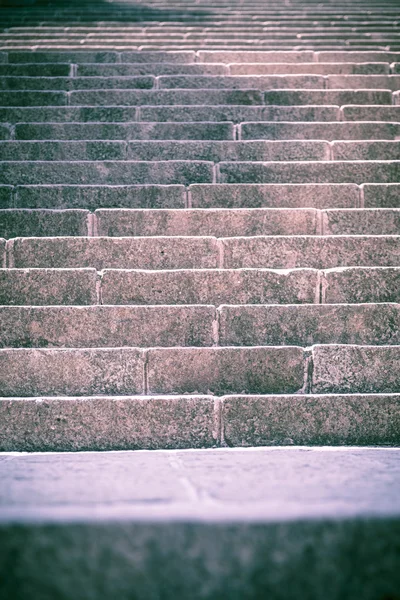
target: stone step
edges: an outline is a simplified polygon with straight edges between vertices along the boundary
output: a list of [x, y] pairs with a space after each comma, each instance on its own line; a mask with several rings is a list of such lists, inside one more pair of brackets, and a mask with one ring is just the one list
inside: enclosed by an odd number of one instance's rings
[[320, 305], [221, 306], [218, 310], [211, 306], [64, 306], [29, 307], [11, 306], [0, 307], [0, 321], [2, 328], [1, 348], [59, 348], [168, 347], [247, 346], [309, 346], [315, 344], [343, 344], [385, 346], [400, 345], [400, 304], [370, 304]]
[[389, 89], [394, 92], [400, 89], [400, 75], [329, 75], [326, 79], [326, 87], [332, 89]]
[[67, 104], [79, 106], [84, 105], [89, 106], [93, 105], [102, 106], [110, 105], [131, 106], [156, 105], [219, 105], [223, 104], [246, 105], [320, 105], [371, 104], [392, 105], [392, 94], [390, 90], [298, 89], [278, 89], [266, 91], [255, 89], [239, 89], [191, 89], [179, 90], [175, 89], [153, 90], [87, 90], [67, 92], [13, 91], [0, 91], [0, 106], [17, 106]]
[[166, 396], [92, 396], [80, 397], [0, 398], [0, 414], [8, 435], [0, 434], [0, 447], [3, 452], [62, 452], [183, 448], [203, 448], [227, 445], [231, 447], [299, 444], [316, 445], [351, 445], [355, 446], [394, 445], [399, 443], [400, 416], [399, 412], [400, 398], [399, 394], [364, 394], [310, 395], [255, 396], [251, 395], [219, 397], [202, 395]]
[[346, 304], [400, 302], [400, 269], [395, 267], [347, 267], [331, 269], [319, 272], [313, 269], [272, 270], [268, 269], [228, 269], [134, 270], [105, 270], [97, 277], [95, 269], [64, 269], [16, 268], [0, 269], [0, 305], [93, 305], [101, 302], [106, 305], [194, 305], [201, 304], [218, 306], [224, 304], [310, 304], [321, 302], [331, 304]]
[[[87, 76], [94, 77], [103, 76], [174, 75], [267, 75], [318, 74], [322, 75], [335, 74], [390, 74], [390, 63], [381, 62], [369, 63], [311, 63], [236, 63], [227, 65], [207, 63], [186, 64], [166, 63], [134, 63], [128, 64], [112, 63], [108, 64], [90, 63], [77, 64], [76, 75], [82, 77]], [[39, 73], [38, 66], [27, 63], [27, 65], [0, 65], [0, 75], [33, 75]], [[49, 73], [54, 67], [54, 75], [66, 76], [70, 73], [57, 68], [59, 64], [49, 63]], [[392, 63], [392, 73], [397, 74], [397, 63]], [[45, 69], [42, 76], [46, 75]]]
[[[267, 347], [157, 348], [146, 350], [135, 348], [83, 348], [65, 349], [45, 348], [0, 349], [1, 396], [63, 396], [154, 394], [228, 394], [247, 393], [252, 394], [323, 393], [396, 393], [399, 385], [399, 372], [397, 366], [400, 359], [400, 346], [317, 345], [308, 350], [293, 346]], [[308, 367], [311, 356], [312, 370]]]
[[[139, 107], [131, 106], [100, 106], [72, 107], [68, 106], [16, 107], [0, 107], [0, 122], [7, 123], [65, 123], [74, 122], [89, 123], [93, 121], [107, 123], [114, 122], [123, 123], [136, 121], [155, 122], [182, 122], [211, 121], [215, 122], [228, 121], [238, 122], [255, 120], [280, 121], [335, 121], [340, 119], [340, 110], [338, 106], [262, 106], [228, 105], [203, 106], [189, 105], [146, 106]], [[377, 110], [390, 112], [382, 112], [383, 120], [399, 121], [400, 117], [396, 118], [397, 107], [390, 106], [371, 106], [371, 116]], [[363, 120], [375, 120], [368, 117]]]
[[[139, 184], [161, 184], [166, 185], [175, 184], [188, 185], [192, 183], [213, 183], [215, 176], [213, 162], [191, 161], [174, 161], [170, 160], [153, 162], [135, 161], [98, 161], [32, 161], [22, 160], [20, 161], [3, 161], [0, 165], [0, 184], [48, 184], [90, 184], [103, 185], [116, 184], [120, 185]], [[48, 144], [44, 142], [44, 147]]]
[[[306, 182], [321, 183], [354, 183], [358, 184], [371, 183], [398, 183], [399, 179], [400, 161], [358, 160], [352, 160], [343, 161], [337, 160], [332, 162], [324, 161], [316, 162], [308, 161], [298, 162], [294, 161], [288, 162], [267, 162], [263, 163], [249, 162], [223, 162], [217, 165], [217, 182], [222, 183], [302, 183]], [[22, 184], [28, 181], [21, 181]], [[9, 182], [8, 178], [5, 183]]]
[[[383, 62], [396, 62], [400, 57], [400, 52], [387, 52], [377, 51], [355, 52], [349, 49], [344, 52], [336, 51], [323, 52], [301, 51], [284, 52], [274, 51], [267, 52], [239, 51], [201, 51], [197, 52], [197, 62], [230, 64], [235, 63], [282, 63], [287, 62], [302, 63], [307, 62], [332, 63]], [[14, 61], [9, 59], [10, 63]]]
[[[290, 140], [301, 139], [334, 141], [335, 140], [373, 140], [377, 139], [388, 140], [397, 140], [400, 136], [400, 123], [380, 122], [372, 121], [350, 122], [283, 122], [263, 121], [241, 122], [238, 127], [238, 135], [240, 140], [255, 140], [259, 139], [280, 140], [285, 139]], [[23, 137], [18, 134], [18, 124], [16, 127], [16, 137]], [[29, 125], [34, 130], [34, 126]]]
[[[367, 579], [371, 597], [378, 597], [381, 592], [394, 596], [398, 590], [399, 482], [399, 450], [389, 448], [296, 448], [232, 449], [56, 454], [3, 454], [1, 465], [1, 477], [5, 484], [1, 514], [0, 536], [5, 556], [13, 555], [22, 570], [10, 569], [6, 561], [2, 561], [2, 588], [4, 597], [9, 597], [22, 586], [39, 598], [49, 589], [66, 600], [84, 600], [89, 592], [94, 597], [100, 587], [105, 600], [115, 597], [127, 600], [129, 589], [139, 598], [173, 597], [177, 600], [211, 598], [279, 597], [281, 589], [287, 589], [286, 600], [309, 596], [314, 599], [326, 586], [333, 567], [336, 574], [325, 595], [326, 600], [338, 598], [347, 584], [349, 572], [353, 573], [352, 588], [356, 597], [363, 597]], [[131, 441], [147, 435], [145, 428], [135, 436], [125, 412], [135, 421], [135, 411], [126, 399], [115, 406], [119, 420], [105, 419], [104, 423], [119, 423], [109, 435], [124, 448]], [[85, 436], [84, 431], [92, 431], [92, 421], [82, 415], [86, 426], [68, 437], [62, 436], [72, 449], [86, 444], [95, 434]], [[71, 400], [62, 413], [48, 403], [55, 414], [72, 414], [89, 412], [90, 403]], [[171, 409], [170, 428], [181, 439], [174, 416], [180, 411]], [[342, 422], [341, 415], [332, 407], [330, 423]], [[202, 430], [198, 435], [209, 446], [209, 433]], [[187, 427], [182, 423], [182, 448], [185, 444]], [[67, 430], [64, 424], [57, 423], [57, 430]], [[271, 424], [271, 434], [280, 428]], [[104, 554], [109, 568], [103, 568]], [[98, 399], [105, 407], [108, 399]], [[49, 446], [54, 434], [49, 432]], [[307, 415], [298, 422], [309, 421]], [[79, 584], [85, 579], [85, 589]]]
[[[254, 89], [264, 91], [274, 89], [283, 89], [287, 88], [300, 89], [324, 89], [326, 81], [325, 78], [317, 75], [268, 75], [264, 76], [260, 75], [255, 77], [247, 76], [207, 76], [182, 75], [178, 76], [162, 76], [158, 77], [158, 83], [159, 89], [216, 89], [220, 88], [235, 89]], [[389, 89], [389, 86], [380, 86]], [[365, 88], [372, 86], [362, 86]]]
[[152, 76], [124, 77], [22, 77], [2, 76], [0, 82], [0, 90], [15, 90], [19, 91], [32, 90], [61, 90], [66, 91], [92, 89], [107, 89], [111, 88], [122, 89], [142, 89], [147, 90], [156, 89], [156, 79]]
[[[225, 163], [229, 161], [249, 162], [300, 161], [400, 161], [400, 140], [378, 141], [353, 140], [326, 142], [318, 139], [234, 141], [221, 140], [156, 140], [122, 141], [96, 140], [54, 140], [44, 141], [8, 140], [0, 141], [0, 152], [4, 161], [69, 161], [158, 161], [191, 161], [193, 165], [199, 162]], [[229, 130], [222, 126], [223, 133], [228, 136]]]
[[400, 207], [400, 184], [389, 184], [383, 185], [367, 184], [362, 186], [364, 205], [371, 208], [376, 207]]
[[7, 241], [8, 266], [18, 268], [82, 268], [91, 267], [100, 270], [110, 268], [163, 270], [170, 269], [258, 268], [281, 269], [306, 268], [325, 269], [350, 266], [370, 266], [393, 267], [400, 266], [400, 236], [348, 235], [328, 236], [267, 236], [222, 238], [208, 237], [113, 237], [94, 237], [18, 238]]
[[195, 208], [305, 208], [356, 208], [365, 203], [366, 207], [376, 208], [385, 207], [395, 208], [400, 206], [400, 186], [396, 184], [367, 184], [361, 187], [353, 184], [193, 184], [186, 190], [184, 186], [176, 185], [24, 185], [18, 186], [0, 185], [0, 204], [2, 208], [44, 208], [57, 209], [88, 208], [92, 210], [99, 208], [147, 208], [182, 209], [188, 206]]

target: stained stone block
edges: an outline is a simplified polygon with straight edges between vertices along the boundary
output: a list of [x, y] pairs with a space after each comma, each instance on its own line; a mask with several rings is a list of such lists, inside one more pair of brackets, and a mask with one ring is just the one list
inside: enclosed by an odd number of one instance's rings
[[323, 282], [325, 303], [341, 303], [390, 302], [400, 302], [400, 269], [389, 267], [371, 267], [355, 268], [347, 267], [347, 268], [325, 271]]

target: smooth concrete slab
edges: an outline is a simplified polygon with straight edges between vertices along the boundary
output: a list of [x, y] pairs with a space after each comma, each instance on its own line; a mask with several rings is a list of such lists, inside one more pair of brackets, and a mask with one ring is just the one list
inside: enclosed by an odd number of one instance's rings
[[0, 521], [5, 522], [39, 521], [44, 522], [114, 520], [134, 519], [138, 520], [177, 521], [269, 522], [299, 519], [400, 516], [400, 448], [374, 448], [283, 447], [268, 448], [68, 453], [0, 453]]

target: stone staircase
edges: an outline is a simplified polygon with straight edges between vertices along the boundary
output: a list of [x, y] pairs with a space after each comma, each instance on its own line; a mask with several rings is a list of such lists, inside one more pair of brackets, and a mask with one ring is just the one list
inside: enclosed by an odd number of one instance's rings
[[[202, 1], [22, 3], [9, 0], [0, 10], [0, 246], [3, 267], [0, 271], [0, 475], [8, 485], [0, 495], [0, 540], [14, 561], [0, 559], [0, 597], [20, 599], [157, 599], [399, 600], [399, 450], [355, 447], [400, 445], [400, 11], [397, 2], [318, 3], [307, 0], [289, 3]], [[147, 556], [140, 564], [138, 540], [127, 542], [128, 531], [143, 541]], [[188, 563], [188, 572], [177, 571], [176, 560]], [[358, 554], [358, 546], [369, 546], [366, 555]]]

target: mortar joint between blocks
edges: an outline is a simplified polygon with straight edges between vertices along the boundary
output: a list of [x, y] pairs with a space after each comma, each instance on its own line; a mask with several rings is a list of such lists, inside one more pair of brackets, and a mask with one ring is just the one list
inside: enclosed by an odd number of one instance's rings
[[14, 258], [14, 245], [15, 241], [16, 240], [12, 239], [11, 240], [7, 240], [5, 250], [4, 256], [3, 260], [4, 268], [14, 268], [15, 261]]
[[218, 397], [214, 398], [214, 429], [213, 433], [216, 440], [217, 446], [225, 446], [224, 437], [223, 414], [223, 399]]
[[187, 209], [193, 208], [192, 207], [192, 196], [191, 192], [190, 187], [185, 187], [185, 196], [184, 201], [185, 199], [185, 205], [183, 206]]
[[149, 354], [150, 350], [146, 350], [144, 351], [143, 360], [143, 391], [144, 395], [148, 395], [149, 393], [149, 385], [148, 370]]
[[99, 305], [103, 305], [102, 288], [104, 272], [102, 269], [102, 271], [98, 271], [96, 274], [96, 292], [97, 304]]
[[359, 195], [358, 202], [359, 208], [365, 208], [365, 197], [364, 184], [361, 184], [359, 187]]

